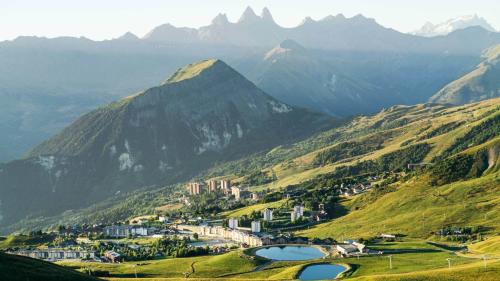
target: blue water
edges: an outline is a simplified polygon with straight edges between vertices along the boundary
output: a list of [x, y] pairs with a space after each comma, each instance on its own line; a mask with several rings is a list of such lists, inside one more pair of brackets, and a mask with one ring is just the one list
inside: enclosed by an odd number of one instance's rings
[[272, 247], [263, 248], [256, 251], [256, 255], [269, 259], [283, 261], [292, 261], [309, 260], [314, 259], [321, 258], [326, 255], [317, 248], [306, 246], [270, 246]]
[[342, 272], [347, 268], [339, 265], [329, 264], [318, 264], [316, 265], [312, 265], [308, 266], [301, 272], [299, 276], [299, 280], [319, 280], [334, 279]]

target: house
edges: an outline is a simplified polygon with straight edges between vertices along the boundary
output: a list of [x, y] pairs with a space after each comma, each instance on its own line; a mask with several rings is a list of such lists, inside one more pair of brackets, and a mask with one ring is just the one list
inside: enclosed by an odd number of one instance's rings
[[231, 187], [231, 196], [232, 194], [235, 198], [235, 200], [240, 200], [241, 196], [241, 189], [238, 187]]
[[345, 256], [349, 256], [355, 254], [359, 254], [367, 252], [367, 250], [366, 245], [356, 242], [354, 242], [344, 241], [345, 244], [338, 244], [337, 243], [336, 248], [338, 252]]
[[359, 253], [359, 251], [357, 247], [355, 245], [351, 244], [340, 244], [336, 245], [336, 250], [341, 254], [345, 256], [348, 256], [354, 254]]
[[386, 240], [391, 240], [396, 239], [396, 235], [390, 234], [388, 234], [382, 233], [379, 237]]
[[112, 251], [107, 251], [104, 253], [104, 257], [109, 260], [109, 261], [113, 263], [120, 262], [124, 259], [122, 257], [119, 253]]
[[257, 193], [251, 193], [251, 199], [257, 201], [255, 200], [259, 200], [259, 194]]

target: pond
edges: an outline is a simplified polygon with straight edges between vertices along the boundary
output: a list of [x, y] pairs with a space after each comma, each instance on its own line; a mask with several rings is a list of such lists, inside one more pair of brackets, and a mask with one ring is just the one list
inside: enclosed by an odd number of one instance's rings
[[273, 260], [284, 261], [294, 261], [309, 260], [321, 258], [326, 255], [319, 249], [315, 247], [307, 246], [272, 246], [257, 250], [255, 253], [258, 256]]
[[299, 275], [298, 280], [319, 280], [334, 279], [341, 273], [347, 269], [343, 266], [334, 264], [317, 264], [313, 265], [308, 265]]

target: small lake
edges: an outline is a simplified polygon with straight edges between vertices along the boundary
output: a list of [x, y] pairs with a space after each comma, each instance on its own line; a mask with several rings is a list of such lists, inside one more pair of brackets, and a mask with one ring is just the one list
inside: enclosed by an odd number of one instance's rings
[[319, 280], [334, 279], [347, 268], [343, 266], [334, 264], [317, 264], [315, 265], [310, 265], [305, 268], [300, 274], [298, 278], [300, 280]]
[[294, 261], [309, 260], [321, 258], [325, 256], [325, 255], [322, 251], [315, 247], [305, 246], [272, 246], [257, 250], [255, 253], [258, 256], [273, 260], [284, 261]]

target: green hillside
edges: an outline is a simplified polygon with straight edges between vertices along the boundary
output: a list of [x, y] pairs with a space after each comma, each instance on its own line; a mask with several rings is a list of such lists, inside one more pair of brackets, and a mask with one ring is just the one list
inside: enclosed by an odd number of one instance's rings
[[145, 187], [159, 187], [178, 183], [187, 180], [217, 163], [223, 163], [280, 145], [289, 144], [318, 132], [332, 128], [338, 122], [326, 115], [287, 105], [271, 97], [221, 60], [212, 59], [198, 62], [180, 69], [164, 83], [87, 113], [53, 137], [34, 148], [26, 158], [0, 165], [0, 232], [9, 232], [9, 226], [27, 217], [36, 218], [58, 215], [65, 211], [84, 208], [121, 193], [129, 192]]
[[[494, 215], [498, 214], [498, 203], [493, 195], [498, 191], [500, 112], [500, 99], [496, 98], [478, 103], [455, 107], [433, 104], [426, 104], [411, 106], [394, 106], [374, 115], [357, 117], [336, 128], [318, 134], [290, 145], [283, 145], [236, 160], [215, 165], [197, 175], [198, 178], [224, 177], [229, 178], [236, 184], [254, 182], [263, 184], [251, 186], [251, 190], [276, 192], [291, 188], [302, 190], [304, 197], [296, 199], [297, 203], [309, 200], [305, 194], [320, 192], [330, 192], [335, 184], [365, 179], [369, 176], [384, 176], [372, 184], [379, 186], [364, 194], [348, 198], [322, 202], [336, 205], [327, 207], [337, 211], [331, 214], [335, 219], [299, 233], [310, 236], [335, 236], [339, 235], [370, 236], [383, 230], [398, 232], [413, 236], [428, 237], [440, 227], [451, 225], [471, 225], [484, 226], [487, 232], [492, 233], [499, 230], [499, 225], [494, 220]], [[21, 221], [13, 227], [18, 228], [63, 224], [111, 222], [151, 212], [157, 207], [167, 204], [169, 191], [179, 187], [169, 186], [118, 195], [102, 203], [54, 217]], [[226, 215], [238, 216], [262, 209], [266, 206], [278, 206], [279, 202], [272, 201], [261, 205], [249, 206], [241, 209], [227, 210]], [[433, 164], [422, 168], [407, 169], [409, 163], [429, 163]], [[312, 205], [320, 203], [327, 197], [319, 197]], [[477, 210], [490, 212], [486, 217]], [[418, 218], [419, 223], [410, 223]], [[449, 213], [445, 219], [443, 212]]]
[[29, 280], [38, 281], [95, 281], [100, 279], [98, 279], [70, 269], [66, 267], [59, 266], [52, 263], [25, 257], [6, 254], [0, 252], [0, 280], [5, 281], [25, 281]]

